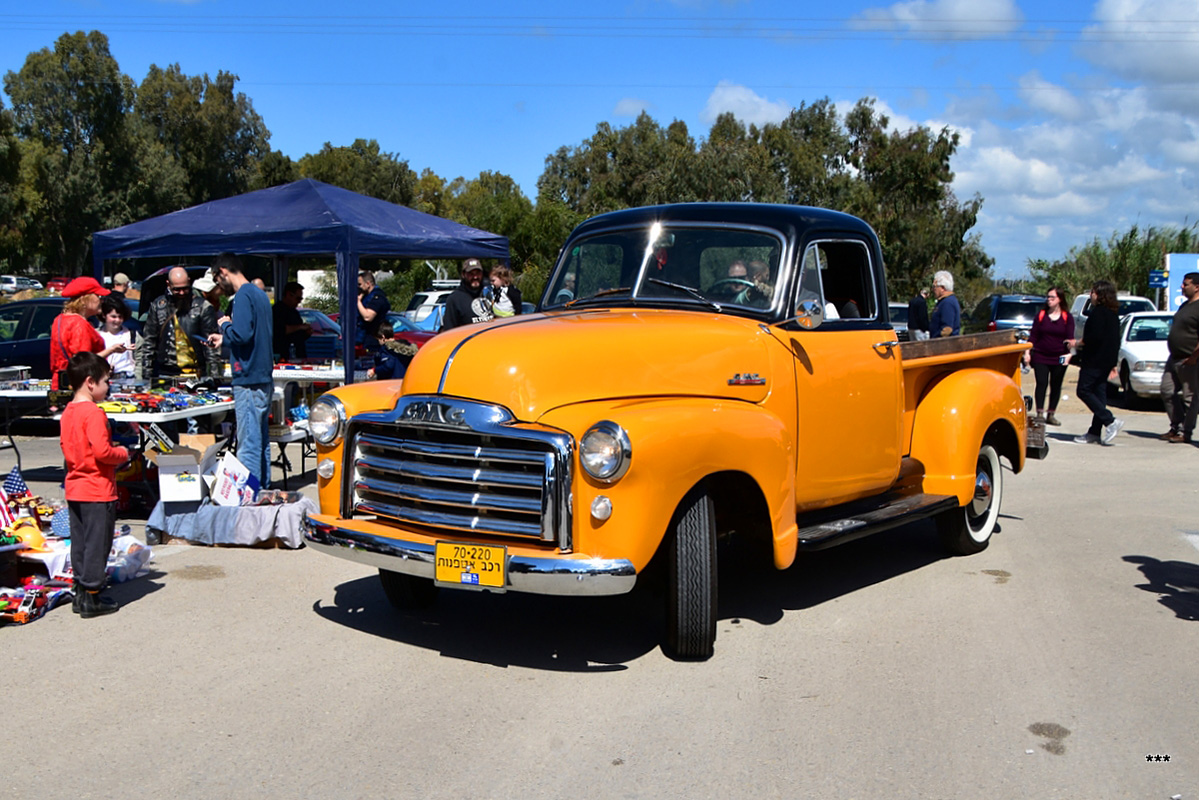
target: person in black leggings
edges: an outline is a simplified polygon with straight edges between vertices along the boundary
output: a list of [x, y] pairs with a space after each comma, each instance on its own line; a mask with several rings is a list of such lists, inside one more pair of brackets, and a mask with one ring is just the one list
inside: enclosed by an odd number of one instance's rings
[[[1054, 414], [1060, 399], [1062, 384], [1070, 351], [1069, 345], [1074, 329], [1074, 320], [1063, 305], [1063, 294], [1059, 287], [1053, 287], [1048, 290], [1046, 308], [1039, 311], [1033, 323], [1030, 335], [1032, 349], [1024, 354], [1024, 363], [1032, 365], [1035, 376], [1035, 389], [1036, 419], [1055, 426], [1061, 424]], [[1049, 397], [1048, 416], [1044, 413], [1047, 388]]]

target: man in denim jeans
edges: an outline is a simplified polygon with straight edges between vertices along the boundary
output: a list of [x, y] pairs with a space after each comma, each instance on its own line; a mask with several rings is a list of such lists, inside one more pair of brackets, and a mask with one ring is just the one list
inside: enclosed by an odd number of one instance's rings
[[211, 266], [211, 276], [225, 294], [232, 297], [229, 316], [223, 316], [217, 321], [220, 332], [210, 337], [211, 345], [219, 349], [226, 340], [230, 347], [235, 416], [238, 434], [237, 458], [259, 482], [262, 488], [268, 488], [270, 480], [270, 463], [268, 421], [273, 390], [272, 311], [267, 295], [244, 276], [241, 259], [234, 255], [223, 253], [214, 259]]

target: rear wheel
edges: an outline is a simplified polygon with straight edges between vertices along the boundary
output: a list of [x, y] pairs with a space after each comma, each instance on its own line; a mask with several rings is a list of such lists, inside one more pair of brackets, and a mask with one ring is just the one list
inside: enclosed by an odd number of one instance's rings
[[379, 568], [379, 577], [386, 596], [393, 607], [399, 610], [411, 610], [429, 608], [435, 601], [438, 589], [431, 580], [416, 577]]
[[701, 489], [694, 489], [685, 499], [676, 512], [668, 546], [667, 647], [674, 657], [682, 659], [706, 659], [712, 656], [716, 632], [717, 598], [717, 564], [714, 510], [711, 498]]
[[939, 533], [946, 548], [955, 555], [970, 555], [981, 551], [986, 548], [997, 524], [1002, 496], [1002, 472], [997, 451], [991, 444], [984, 444], [980, 449], [977, 459], [974, 491], [971, 500], [965, 506], [938, 515], [936, 521]]

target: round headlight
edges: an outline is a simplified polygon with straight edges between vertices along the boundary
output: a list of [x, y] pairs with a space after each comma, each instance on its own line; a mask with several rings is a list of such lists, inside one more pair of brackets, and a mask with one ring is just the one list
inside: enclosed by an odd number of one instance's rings
[[580, 461], [583, 468], [593, 478], [605, 482], [615, 481], [625, 474], [631, 461], [631, 445], [626, 431], [614, 422], [605, 420], [592, 425], [580, 440]]
[[344, 406], [334, 395], [324, 395], [315, 402], [309, 412], [309, 428], [318, 444], [327, 445], [333, 443], [341, 436], [345, 420]]

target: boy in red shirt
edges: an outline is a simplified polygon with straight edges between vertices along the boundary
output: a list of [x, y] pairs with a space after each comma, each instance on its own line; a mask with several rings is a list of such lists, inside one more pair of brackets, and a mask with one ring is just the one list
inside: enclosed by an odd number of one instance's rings
[[127, 448], [112, 446], [108, 418], [96, 405], [108, 395], [110, 367], [106, 360], [93, 352], [79, 352], [69, 359], [66, 374], [75, 397], [65, 407], [61, 420], [61, 444], [67, 468], [64, 486], [71, 532], [71, 561], [75, 583], [73, 609], [85, 619], [114, 612], [119, 608], [116, 602], [99, 594], [105, 585], [107, 560], [113, 541], [116, 515], [115, 468], [129, 459]]

